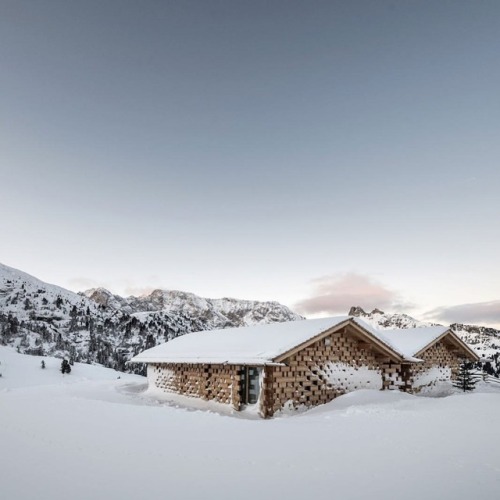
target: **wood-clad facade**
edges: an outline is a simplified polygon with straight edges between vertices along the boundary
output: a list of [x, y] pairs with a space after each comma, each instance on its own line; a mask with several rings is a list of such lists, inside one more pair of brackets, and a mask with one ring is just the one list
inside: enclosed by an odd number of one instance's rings
[[199, 398], [209, 401], [214, 401], [225, 404], [232, 404], [235, 409], [240, 409], [240, 389], [241, 367], [233, 365], [201, 364], [174, 363], [148, 364], [148, 381], [151, 385], [168, 393], [173, 393], [185, 396]]
[[386, 350], [368, 341], [363, 331], [349, 324], [344, 327], [323, 335], [318, 339], [306, 346], [278, 358], [281, 366], [269, 366], [265, 368], [265, 375], [263, 383], [264, 396], [261, 408], [262, 415], [268, 417], [285, 408], [289, 409], [303, 407], [310, 407], [329, 402], [336, 397], [351, 391], [365, 388], [372, 389], [395, 388], [403, 382], [393, 378], [391, 368], [399, 364], [399, 358], [393, 355], [389, 356]]
[[413, 363], [408, 366], [408, 392], [417, 393], [426, 388], [431, 387], [441, 382], [447, 382], [455, 379], [457, 375], [460, 365], [463, 360], [474, 361], [473, 357], [463, 349], [461, 345], [456, 342], [456, 338], [450, 333], [427, 347], [419, 353], [417, 357], [423, 361], [422, 363]]
[[478, 357], [449, 330], [419, 352], [417, 357], [408, 359], [375, 336], [372, 332], [351, 321], [347, 321], [315, 336], [261, 365], [231, 364], [230, 360], [225, 364], [209, 363], [148, 363], [149, 385], [166, 392], [231, 405], [236, 411], [251, 407], [259, 410], [261, 417], [271, 417], [280, 411], [311, 407], [326, 403], [343, 394], [360, 389], [399, 390], [417, 393], [424, 387], [455, 378], [460, 361], [464, 359], [474, 360]]

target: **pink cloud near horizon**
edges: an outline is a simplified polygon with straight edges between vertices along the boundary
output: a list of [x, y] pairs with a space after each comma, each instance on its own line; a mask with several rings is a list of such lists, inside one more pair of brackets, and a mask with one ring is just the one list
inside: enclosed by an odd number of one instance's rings
[[302, 300], [294, 305], [300, 314], [347, 314], [351, 306], [359, 306], [366, 310], [371, 310], [375, 308], [399, 310], [404, 307], [408, 309], [412, 308], [411, 304], [401, 304], [399, 293], [388, 288], [374, 279], [366, 275], [352, 272], [348, 273], [325, 276], [312, 280], [312, 293], [310, 297]]

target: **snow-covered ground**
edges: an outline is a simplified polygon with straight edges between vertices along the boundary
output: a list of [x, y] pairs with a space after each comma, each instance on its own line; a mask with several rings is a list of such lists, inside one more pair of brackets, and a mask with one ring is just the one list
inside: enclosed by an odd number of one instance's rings
[[498, 423], [500, 392], [487, 385], [472, 394], [460, 394], [442, 398], [417, 397], [395, 392], [359, 391], [339, 398], [331, 403], [292, 417], [282, 417], [265, 421], [212, 412], [185, 409], [158, 402], [143, 392], [146, 379], [90, 365], [74, 364], [72, 374], [63, 376], [59, 371], [60, 360], [45, 358], [47, 369], [40, 369], [41, 358], [21, 355], [9, 348], [0, 347], [0, 485], [1, 500], [176, 499], [305, 499], [436, 499], [497, 498], [500, 490], [500, 433]]

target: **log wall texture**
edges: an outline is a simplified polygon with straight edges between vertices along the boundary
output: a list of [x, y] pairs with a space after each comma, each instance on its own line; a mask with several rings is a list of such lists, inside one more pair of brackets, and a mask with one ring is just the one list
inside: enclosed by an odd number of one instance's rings
[[148, 364], [148, 381], [164, 392], [199, 398], [209, 401], [214, 401], [225, 404], [229, 404], [238, 410], [240, 405], [240, 367], [235, 365], [223, 365], [163, 363], [165, 364]]
[[[267, 367], [264, 382], [266, 394], [262, 407], [263, 414], [268, 417], [285, 408], [310, 407], [329, 402], [338, 396], [350, 391], [363, 388], [381, 389], [395, 386], [393, 379], [397, 379], [396, 367], [391, 365], [389, 360], [378, 356], [372, 349], [371, 345], [356, 338], [348, 332], [348, 328], [321, 339], [287, 358], [282, 362], [286, 365]], [[388, 381], [384, 383], [384, 377], [389, 377]]]
[[409, 392], [417, 393], [424, 387], [428, 387], [434, 385], [439, 382], [444, 382], [452, 380], [455, 378], [464, 355], [463, 353], [457, 351], [455, 347], [443, 339], [435, 344], [418, 356], [425, 363], [411, 364], [409, 372]]

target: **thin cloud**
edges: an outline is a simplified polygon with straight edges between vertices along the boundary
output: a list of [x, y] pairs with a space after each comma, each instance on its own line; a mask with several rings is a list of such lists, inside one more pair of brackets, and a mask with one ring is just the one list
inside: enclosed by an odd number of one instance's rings
[[150, 295], [154, 290], [161, 289], [161, 287], [145, 286], [146, 287], [135, 286], [131, 286], [124, 289], [124, 294], [127, 296], [133, 296], [137, 297]]
[[375, 308], [397, 310], [413, 308], [410, 304], [403, 303], [398, 293], [366, 275], [354, 273], [344, 273], [346, 274], [323, 276], [312, 281], [313, 289], [310, 297], [298, 302], [295, 306], [296, 310], [303, 314], [346, 314], [352, 306], [360, 306], [367, 311]]
[[433, 319], [448, 323], [464, 323], [498, 325], [500, 324], [500, 299], [494, 301], [454, 305], [455, 306], [445, 306], [436, 308], [430, 311], [425, 314], [426, 319]]
[[68, 287], [73, 290], [78, 291], [83, 291], [99, 287], [108, 288], [108, 286], [102, 282], [86, 278], [82, 278], [76, 277], [78, 278], [72, 278], [67, 280]]
[[[95, 288], [104, 288], [115, 294], [123, 296], [143, 296], [148, 295], [155, 290], [163, 287], [159, 285], [156, 286], [150, 285], [143, 286], [135, 284], [129, 280], [116, 280], [109, 283], [81, 277], [77, 277], [67, 280], [68, 287], [76, 292], [80, 291], [84, 291]], [[158, 278], [155, 276], [151, 276], [149, 282], [157, 282]]]

